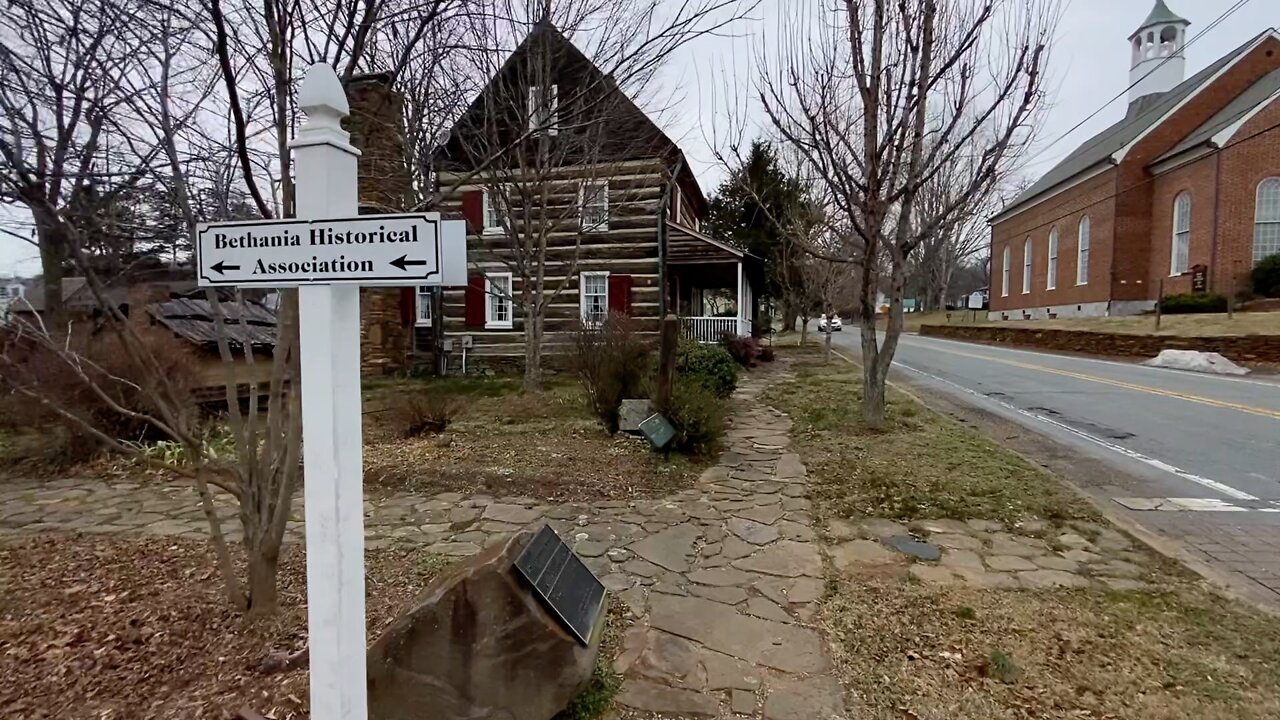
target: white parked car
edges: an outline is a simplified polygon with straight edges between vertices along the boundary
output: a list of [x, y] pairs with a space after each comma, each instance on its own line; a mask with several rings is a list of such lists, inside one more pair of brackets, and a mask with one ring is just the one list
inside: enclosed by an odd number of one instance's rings
[[818, 322], [818, 328], [820, 332], [837, 331], [842, 331], [842, 319], [837, 315], [832, 315], [829, 321], [827, 315], [822, 314]]

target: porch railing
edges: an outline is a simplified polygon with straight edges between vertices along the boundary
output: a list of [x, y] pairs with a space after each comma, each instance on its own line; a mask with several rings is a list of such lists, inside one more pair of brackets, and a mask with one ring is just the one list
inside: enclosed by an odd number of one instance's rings
[[725, 334], [740, 335], [749, 335], [751, 331], [751, 320], [741, 320], [741, 331], [739, 327], [740, 319], [736, 317], [681, 317], [681, 326], [684, 337], [704, 343], [718, 343]]

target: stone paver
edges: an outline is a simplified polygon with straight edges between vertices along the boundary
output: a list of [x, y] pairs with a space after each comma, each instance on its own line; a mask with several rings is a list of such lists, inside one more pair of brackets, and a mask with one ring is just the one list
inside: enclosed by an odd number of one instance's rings
[[[757, 401], [768, 380], [787, 376], [776, 368], [746, 376], [736, 396], [731, 428], [720, 463], [703, 473], [696, 485], [664, 498], [547, 506], [528, 498], [442, 493], [428, 497], [403, 495], [365, 501], [366, 540], [371, 548], [395, 542], [416, 542], [432, 552], [459, 558], [474, 554], [507, 533], [548, 523], [578, 550], [609, 590], [623, 600], [633, 620], [615, 664], [625, 681], [617, 702], [630, 711], [694, 718], [817, 719], [844, 717], [843, 691], [833, 675], [827, 645], [813, 623], [824, 591], [822, 552], [815, 529], [834, 543], [825, 549], [835, 569], [854, 578], [897, 576], [928, 584], [965, 584], [994, 591], [1086, 587], [1147, 591], [1145, 560], [1128, 538], [1109, 527], [1084, 523], [1055, 524], [1033, 520], [1010, 526], [980, 519], [903, 522], [882, 518], [828, 519], [824, 528], [815, 527], [810, 511], [807, 472], [800, 457], [789, 450], [790, 419]], [[203, 537], [207, 528], [196, 495], [190, 487], [71, 479], [35, 484], [10, 483], [0, 487], [0, 534], [48, 529]], [[233, 538], [240, 536], [233, 502], [219, 495], [215, 508]], [[302, 538], [304, 509], [299, 496], [285, 539], [294, 543]]]

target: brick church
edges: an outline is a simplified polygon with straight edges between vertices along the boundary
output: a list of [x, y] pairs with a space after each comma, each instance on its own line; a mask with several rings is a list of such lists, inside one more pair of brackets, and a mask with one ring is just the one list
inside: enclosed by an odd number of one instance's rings
[[1190, 23], [1160, 1], [1129, 39], [1132, 54], [1128, 111], [1123, 119], [1082, 144], [992, 219], [990, 318], [1007, 319], [1138, 314], [1153, 309], [1159, 295], [1202, 291], [1231, 294], [1247, 289], [1250, 269], [1264, 257], [1280, 252], [1280, 33], [1270, 28], [1188, 78], [1185, 53]]

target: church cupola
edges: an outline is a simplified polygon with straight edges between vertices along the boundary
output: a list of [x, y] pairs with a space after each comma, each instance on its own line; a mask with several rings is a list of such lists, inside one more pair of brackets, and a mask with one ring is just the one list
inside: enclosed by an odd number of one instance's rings
[[1170, 10], [1164, 0], [1156, 0], [1155, 6], [1141, 26], [1129, 38], [1132, 50], [1129, 98], [1130, 103], [1150, 95], [1168, 92], [1185, 79], [1186, 63], [1185, 53], [1186, 31], [1191, 23]]

